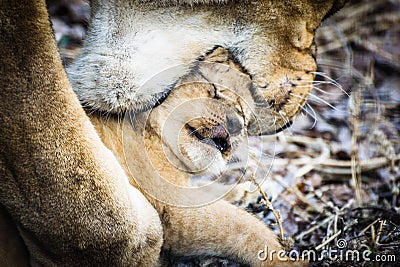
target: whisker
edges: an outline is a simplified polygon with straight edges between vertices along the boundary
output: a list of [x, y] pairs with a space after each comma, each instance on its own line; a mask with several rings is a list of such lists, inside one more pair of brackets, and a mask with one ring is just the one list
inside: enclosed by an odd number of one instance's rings
[[193, 129], [195, 130], [189, 132], [189, 135], [194, 135], [194, 133], [195, 133], [197, 129]]
[[117, 124], [118, 126], [122, 124], [122, 120], [123, 114], [121, 113], [117, 113]]
[[123, 123], [124, 113], [120, 112], [118, 112], [117, 115], [117, 129], [118, 133], [119, 131], [123, 131]]
[[328, 81], [332, 81], [330, 82], [337, 84], [340, 88], [340, 84], [335, 80], [326, 74], [327, 73], [321, 72], [311, 72], [311, 74], [315, 74], [316, 76], [320, 76], [328, 80]]
[[[312, 89], [314, 89], [324, 94], [329, 95], [333, 95], [338, 96], [336, 95], [341, 95], [341, 93], [336, 93], [324, 91], [324, 90], [318, 87], [313, 84], [312, 86], [311, 84]], [[309, 88], [310, 86], [311, 85], [302, 85], [298, 86], [295, 87], [299, 88]], [[325, 83], [320, 83], [316, 85], [324, 84]], [[330, 82], [329, 84], [331, 84]]]
[[339, 95], [339, 93], [333, 93], [327, 92], [315, 86], [322, 85], [331, 85], [337, 88], [342, 92], [343, 92], [348, 96], [349, 96], [347, 92], [337, 83], [335, 83], [331, 81], [322, 81], [316, 80], [318, 81], [312, 80], [302, 80], [303, 83], [306, 83], [306, 84], [306, 85], [296, 85], [297, 88], [308, 88], [310, 85], [307, 84], [307, 82], [308, 83], [311, 84], [312, 87], [321, 92], [325, 94], [332, 95]]
[[[306, 103], [306, 107], [308, 107], [303, 110], [305, 110], [314, 120], [314, 121], [313, 125], [309, 128], [312, 129], [313, 129], [317, 123], [318, 121], [317, 116], [315, 111], [309, 103]], [[308, 108], [310, 108], [310, 109], [313, 114], [313, 115], [309, 113], [309, 112], [307, 108]]]
[[260, 151], [252, 148], [250, 148], [248, 149], [249, 153], [253, 153], [253, 155], [259, 154], [263, 157], [266, 158], [270, 158], [268, 159], [274, 158], [274, 155], [265, 153], [266, 152], [262, 152], [260, 153]]
[[306, 106], [307, 106], [311, 109], [312, 113], [311, 114], [309, 110], [308, 112], [308, 109], [302, 106], [299, 103], [295, 103], [298, 105], [302, 112], [301, 112], [304, 117], [303, 111], [305, 111], [310, 117], [314, 119], [314, 123], [313, 124], [310, 128], [311, 129], [315, 127], [315, 126], [318, 121], [316, 113], [312, 107], [307, 103], [306, 102]]
[[256, 166], [259, 165], [260, 161], [256, 155], [254, 154], [249, 154], [250, 161], [251, 160], [252, 160], [256, 162], [255, 166], [256, 164]]
[[289, 123], [289, 119], [285, 116], [287, 115], [282, 114], [280, 110], [279, 112], [279, 116], [280, 115], [285, 124]]
[[[318, 102], [319, 100], [321, 102], [325, 104], [335, 110], [339, 112], [342, 112], [339, 110], [334, 106], [325, 100], [311, 93], [309, 95], [310, 97], [314, 97], [317, 101], [314, 100], [314, 102]], [[310, 101], [313, 101], [311, 98]]]
[[131, 126], [135, 126], [136, 127], [141, 124], [140, 120], [136, 114], [132, 112], [128, 112], [126, 116], [128, 116], [128, 121], [130, 122]]
[[341, 95], [341, 93], [337, 93], [327, 92], [318, 87], [313, 85], [312, 88], [324, 94], [329, 95], [333, 95], [338, 96], [336, 95]]
[[302, 96], [296, 94], [290, 93], [288, 94], [290, 95], [297, 98], [304, 100], [306, 100], [307, 102], [308, 99]]
[[337, 81], [330, 77], [325, 73], [321, 72], [311, 72], [311, 73], [324, 78], [331, 82], [338, 88], [348, 96], [350, 95], [342, 88], [342, 87]]
[[[313, 102], [326, 104], [326, 105], [339, 112], [343, 112], [339, 110], [334, 106], [325, 100], [311, 93], [308, 95], [311, 97], [313, 97], [316, 99], [312, 99], [310, 98], [309, 101], [313, 101]], [[289, 95], [293, 96], [303, 100], [307, 100], [308, 99], [296, 94], [290, 93]]]
[[[286, 125], [290, 124], [290, 120], [289, 119], [286, 115], [282, 114], [282, 111], [280, 111], [278, 112], [280, 116], [285, 124]], [[288, 131], [292, 136], [293, 134], [291, 130], [289, 126], [288, 128], [285, 129]]]
[[296, 85], [296, 87], [302, 88], [306, 88], [310, 86], [311, 83], [311, 86], [320, 85], [331, 85], [339, 89], [341, 89], [340, 87], [336, 87], [338, 86], [334, 83], [330, 81], [317, 81], [307, 80], [303, 80], [302, 83], [306, 83], [306, 85]]
[[318, 80], [301, 80], [301, 82], [309, 83], [326, 84], [331, 84], [336, 86], [336, 84], [330, 81]]
[[91, 108], [89, 114], [88, 112], [88, 116], [89, 116], [96, 112], [97, 109]]

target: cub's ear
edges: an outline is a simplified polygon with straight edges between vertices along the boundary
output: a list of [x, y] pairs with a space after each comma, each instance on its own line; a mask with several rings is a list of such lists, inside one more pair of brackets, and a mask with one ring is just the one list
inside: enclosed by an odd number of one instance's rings
[[334, 14], [344, 6], [349, 0], [335, 0], [335, 2], [334, 0], [331, 8], [325, 16], [323, 20], [324, 20]]

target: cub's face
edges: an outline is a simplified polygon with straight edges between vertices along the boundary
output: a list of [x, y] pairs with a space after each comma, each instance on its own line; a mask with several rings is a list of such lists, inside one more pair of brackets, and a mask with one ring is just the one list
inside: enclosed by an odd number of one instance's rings
[[[310, 90], [316, 67], [315, 61], [314, 32], [324, 18], [335, 11], [344, 4], [345, 0], [295, 0], [191, 1], [131, 1], [125, 0], [105, 1], [94, 1], [92, 7], [92, 24], [81, 56], [69, 70], [73, 85], [80, 99], [84, 104], [93, 108], [113, 112], [128, 110], [141, 111], [151, 109], [159, 99], [168, 94], [180, 78], [190, 73], [195, 73], [196, 62], [207, 61], [207, 55], [219, 48], [227, 50], [232, 59], [251, 80], [251, 85], [248, 89], [254, 102], [254, 113], [259, 114], [247, 126], [248, 133], [253, 135], [270, 134], [288, 126], [304, 103]], [[181, 66], [180, 70], [164, 76], [146, 90], [140, 90], [141, 86], [153, 77], [173, 66]]]
[[[207, 57], [211, 63], [201, 63], [196, 66], [196, 72], [183, 77], [165, 100], [159, 105], [151, 110], [148, 119], [148, 125], [161, 139], [164, 147], [163, 151], [171, 164], [187, 172], [198, 173], [221, 173], [234, 152], [237, 145], [245, 139], [246, 129], [254, 116], [252, 110], [254, 103], [249, 90], [251, 82], [248, 76], [242, 73], [237, 65], [228, 59], [228, 52], [223, 49], [218, 49]], [[221, 60], [224, 64], [216, 63], [215, 60]], [[224, 73], [223, 75], [219, 74], [215, 77], [215, 73]], [[221, 81], [225, 86], [219, 85]]]

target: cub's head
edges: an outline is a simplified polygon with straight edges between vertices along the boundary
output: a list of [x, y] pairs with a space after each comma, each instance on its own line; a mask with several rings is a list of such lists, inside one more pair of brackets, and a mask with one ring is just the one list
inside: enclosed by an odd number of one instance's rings
[[[232, 59], [251, 80], [251, 85], [248, 89], [254, 102], [254, 112], [259, 115], [257, 123], [251, 122], [247, 129], [250, 134], [255, 135], [274, 133], [291, 124], [293, 118], [302, 107], [309, 92], [316, 68], [314, 38], [315, 31], [323, 19], [334, 12], [344, 4], [345, 0], [245, 0], [241, 1], [229, 0], [198, 0], [133, 1], [129, 0], [93, 0], [91, 26], [81, 56], [69, 69], [69, 74], [79, 99], [87, 106], [109, 112], [118, 112], [128, 110], [139, 112], [150, 109], [161, 99], [168, 95], [179, 79], [187, 74], [195, 72], [198, 62], [207, 60], [207, 56], [218, 48], [228, 51]], [[164, 76], [146, 90], [140, 90], [141, 86], [156, 75], [173, 66], [181, 66], [180, 70]], [[213, 130], [209, 130], [211, 135], [219, 135], [220, 130]], [[203, 133], [196, 131], [192, 135], [204, 138]], [[191, 131], [193, 127], [189, 125], [187, 130]], [[266, 107], [271, 111], [265, 112]]]
[[[170, 163], [187, 172], [200, 173], [211, 173], [216, 174], [221, 173], [232, 156], [239, 143], [245, 142], [248, 128], [255, 123], [255, 103], [250, 89], [252, 85], [249, 75], [245, 74], [242, 68], [234, 62], [229, 52], [222, 48], [218, 48], [205, 57], [206, 62], [200, 62], [193, 67], [193, 72], [180, 79], [164, 101], [151, 110], [148, 116], [148, 126], [162, 141], [164, 148], [164, 152]], [[264, 113], [271, 116], [268, 108]]]

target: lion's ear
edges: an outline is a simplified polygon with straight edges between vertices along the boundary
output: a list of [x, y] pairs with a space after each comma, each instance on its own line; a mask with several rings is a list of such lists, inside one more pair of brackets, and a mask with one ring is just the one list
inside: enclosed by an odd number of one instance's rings
[[349, 0], [338, 0], [334, 1], [332, 6], [331, 8], [325, 16], [323, 20], [324, 20], [334, 14], [344, 6]]

